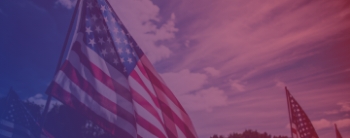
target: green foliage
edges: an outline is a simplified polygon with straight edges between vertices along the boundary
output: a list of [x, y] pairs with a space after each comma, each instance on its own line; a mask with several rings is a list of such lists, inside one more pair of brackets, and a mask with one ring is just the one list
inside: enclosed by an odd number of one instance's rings
[[[69, 107], [65, 105], [55, 105], [48, 113], [45, 121], [44, 128], [49, 132], [56, 138], [112, 138], [112, 136], [108, 133], [82, 115]], [[289, 138], [286, 136], [273, 136], [273, 137], [265, 132], [261, 133], [255, 130], [248, 129], [241, 133], [231, 133], [226, 137], [222, 135], [215, 134], [209, 138]], [[40, 111], [44, 108], [32, 102], [27, 101], [23, 103], [35, 119], [38, 120], [42, 117]], [[0, 113], [2, 113], [3, 107], [5, 103], [6, 98], [0, 98]]]
[[112, 138], [112, 136], [108, 133], [107, 133], [102, 129], [91, 121], [89, 120], [83, 115], [77, 112], [69, 107], [65, 105], [56, 105], [48, 112], [47, 117], [44, 126], [46, 130], [52, 134], [56, 138]]
[[[112, 138], [112, 136], [108, 133], [82, 115], [69, 107], [65, 105], [55, 105], [47, 114], [44, 125], [43, 124], [44, 129], [48, 131], [52, 135], [56, 138]], [[28, 101], [24, 101], [23, 104], [34, 119], [38, 122], [42, 118], [41, 113], [44, 107]], [[6, 98], [2, 97], [0, 100], [0, 117], [5, 109]]]
[[242, 133], [237, 133], [235, 132], [230, 134], [226, 137], [225, 137], [222, 135], [218, 135], [216, 134], [210, 137], [211, 138], [289, 138], [286, 136], [273, 136], [273, 137], [269, 134], [265, 133], [267, 132], [261, 133], [255, 130], [254, 131], [249, 129], [247, 130], [246, 130]]

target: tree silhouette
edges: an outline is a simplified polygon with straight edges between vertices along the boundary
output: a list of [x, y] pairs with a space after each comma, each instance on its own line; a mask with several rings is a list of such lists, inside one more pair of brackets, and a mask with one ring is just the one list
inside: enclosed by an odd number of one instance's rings
[[267, 132], [261, 133], [256, 130], [252, 131], [254, 130], [249, 129], [247, 130], [246, 130], [242, 133], [237, 133], [235, 132], [230, 134], [226, 137], [225, 137], [221, 135], [220, 136], [216, 134], [210, 137], [211, 138], [289, 138], [286, 136], [273, 136], [273, 137], [269, 134], [265, 133]]
[[113, 138], [111, 137], [113, 136], [106, 132], [83, 115], [77, 112], [69, 107], [65, 105], [55, 105], [48, 113], [46, 118], [45, 125], [45, 129], [57, 138], [109, 138]]
[[[77, 112], [69, 107], [65, 105], [54, 105], [51, 110], [47, 114], [46, 119], [44, 124], [44, 128], [56, 138], [113, 138], [113, 136], [106, 132], [83, 115]], [[226, 137], [225, 136], [216, 134], [209, 138], [288, 138], [287, 136], [273, 136], [273, 137], [265, 132], [261, 133], [256, 130], [247, 129], [242, 133], [237, 133], [235, 132], [230, 134]], [[43, 106], [40, 106], [32, 102], [26, 101], [23, 104], [36, 120], [40, 120], [41, 116], [41, 112], [40, 112], [43, 108]], [[4, 108], [3, 108], [6, 102], [6, 98], [0, 98], [0, 114], [2, 114]]]

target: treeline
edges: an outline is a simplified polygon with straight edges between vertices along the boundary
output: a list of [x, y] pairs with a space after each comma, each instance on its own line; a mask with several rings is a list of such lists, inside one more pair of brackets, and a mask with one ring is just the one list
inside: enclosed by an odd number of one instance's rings
[[[47, 113], [43, 128], [56, 138], [114, 138], [110, 134], [106, 132], [98, 126], [82, 115], [69, 107], [65, 105], [54, 105], [48, 113]], [[36, 104], [32, 102], [25, 101], [23, 104], [31, 114], [33, 118], [39, 122], [42, 117], [41, 111], [42, 111], [44, 107]], [[6, 101], [6, 98], [0, 98], [0, 116], [3, 112]]]
[[216, 134], [210, 137], [211, 138], [289, 138], [286, 136], [273, 136], [269, 134], [265, 133], [267, 132], [261, 133], [255, 130], [247, 129], [249, 130], [246, 130], [242, 133], [235, 133], [237, 132], [232, 133], [227, 136], [226, 137], [222, 135], [218, 135]]
[[[51, 109], [47, 114], [43, 127], [51, 134], [56, 138], [113, 138], [113, 137], [91, 121], [79, 113], [69, 107], [65, 105], [54, 105]], [[273, 136], [273, 137], [265, 132], [264, 133], [260, 133], [256, 131], [250, 130], [246, 130], [242, 133], [232, 133], [227, 136], [219, 135], [214, 135], [209, 138], [289, 138], [286, 136]], [[24, 101], [24, 105], [35, 119], [39, 122], [42, 118], [41, 111], [44, 107], [36, 104], [32, 102]], [[0, 98], [0, 114], [4, 113], [3, 112], [3, 107], [5, 104], [5, 98]]]

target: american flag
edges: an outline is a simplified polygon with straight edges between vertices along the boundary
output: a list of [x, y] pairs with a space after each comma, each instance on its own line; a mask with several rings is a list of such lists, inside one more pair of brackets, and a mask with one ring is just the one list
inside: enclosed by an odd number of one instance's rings
[[337, 138], [342, 138], [342, 137], [338, 129], [336, 124], [333, 125], [335, 125], [336, 137]]
[[286, 89], [287, 100], [290, 112], [289, 111], [290, 115], [291, 126], [292, 138], [318, 138], [318, 136], [310, 120], [304, 111], [301, 107], [289, 92], [287, 88]]
[[71, 107], [85, 115], [101, 127], [116, 137], [125, 138], [166, 138], [193, 138], [197, 137], [195, 130], [189, 116], [171, 91], [165, 84], [154, 68], [115, 13], [108, 2], [104, 0], [82, 0], [78, 8], [80, 9], [78, 14], [77, 25], [72, 43], [67, 58], [53, 80], [49, 94]]
[[16, 93], [12, 90], [11, 89], [6, 98], [6, 102], [2, 113], [0, 113], [0, 137], [7, 138], [40, 138], [38, 137], [45, 138], [51, 138], [52, 136], [47, 132], [40, 127], [36, 120], [32, 117], [30, 113], [23, 104]]

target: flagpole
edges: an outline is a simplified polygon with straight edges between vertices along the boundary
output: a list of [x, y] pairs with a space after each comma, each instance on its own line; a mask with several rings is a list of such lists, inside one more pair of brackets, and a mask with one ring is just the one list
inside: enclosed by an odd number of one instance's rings
[[[55, 75], [59, 71], [62, 61], [64, 54], [66, 50], [67, 45], [72, 28], [75, 20], [77, 11], [80, 3], [80, 0], [78, 0], [75, 7], [71, 20], [70, 19], [70, 24], [68, 30], [66, 34], [65, 40], [60, 54], [59, 60], [56, 66]], [[46, 117], [50, 104], [52, 98], [51, 94], [50, 96], [49, 94], [45, 105], [44, 110], [42, 114], [42, 119], [40, 123], [43, 127], [43, 125], [45, 121]], [[45, 93], [47, 94], [49, 89], [51, 88], [51, 84], [46, 90]]]
[[[285, 88], [286, 92], [287, 104], [288, 108], [288, 112], [290, 124], [290, 128], [292, 131], [292, 122], [291, 117], [290, 106], [290, 102], [288, 94], [288, 90], [286, 86]], [[291, 138], [295, 138], [293, 136], [293, 132], [291, 131], [290, 130], [291, 134]]]

